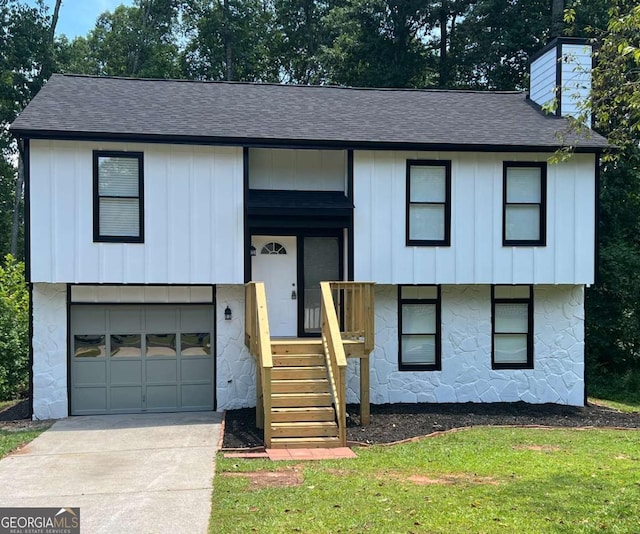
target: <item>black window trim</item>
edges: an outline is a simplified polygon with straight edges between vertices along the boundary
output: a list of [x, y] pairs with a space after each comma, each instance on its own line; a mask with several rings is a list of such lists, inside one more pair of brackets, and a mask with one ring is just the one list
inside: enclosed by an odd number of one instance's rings
[[[398, 285], [398, 361], [399, 371], [442, 371], [441, 350], [441, 286], [433, 284], [405, 284], [403, 285]], [[402, 361], [402, 338], [403, 334], [402, 321], [402, 308], [403, 304], [436, 304], [435, 360], [435, 364], [404, 364]], [[437, 295], [435, 299], [402, 299], [402, 287], [436, 287]]]
[[[144, 171], [143, 152], [129, 151], [93, 150], [93, 242], [126, 243], [144, 243]], [[139, 236], [113, 236], [101, 235], [100, 230], [100, 220], [99, 216], [100, 204], [100, 198], [122, 198], [118, 197], [100, 196], [99, 191], [99, 157], [129, 158], [138, 160], [138, 189], [139, 209]]]
[[[493, 370], [526, 369], [534, 369], [534, 298], [533, 285], [517, 285], [514, 287], [527, 287], [529, 291], [529, 298], [496, 298], [495, 293], [495, 285], [491, 285], [491, 323], [492, 327], [491, 346], [491, 362]], [[527, 337], [527, 361], [524, 363], [496, 363], [495, 360], [495, 311], [495, 304], [528, 304]], [[502, 287], [509, 287], [505, 284], [497, 284]]]
[[[547, 162], [503, 161], [503, 195], [502, 218], [502, 232], [503, 246], [546, 246], [547, 191]], [[510, 203], [521, 205], [535, 205], [540, 207], [539, 234], [540, 238], [536, 240], [508, 240], [506, 234], [506, 221], [507, 195], [507, 170], [514, 167], [525, 168], [540, 168], [540, 189], [541, 196], [540, 203]]]
[[[406, 200], [405, 204], [406, 220], [406, 246], [451, 246], [451, 160], [437, 160], [409, 159], [406, 163]], [[445, 215], [444, 228], [445, 232], [444, 239], [440, 240], [419, 240], [410, 238], [410, 206], [413, 204], [435, 204], [440, 205], [443, 203], [423, 202], [411, 202], [411, 168], [416, 166], [445, 167], [445, 194], [446, 196], [444, 205], [445, 209]]]

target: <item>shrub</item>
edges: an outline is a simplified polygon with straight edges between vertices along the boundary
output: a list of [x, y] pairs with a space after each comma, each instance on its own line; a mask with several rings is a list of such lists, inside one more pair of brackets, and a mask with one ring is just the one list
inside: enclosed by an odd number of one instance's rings
[[12, 255], [6, 255], [4, 265], [0, 265], [0, 400], [7, 400], [24, 397], [28, 391], [28, 378], [29, 352], [28, 329], [29, 297], [24, 275], [24, 263], [17, 261]]

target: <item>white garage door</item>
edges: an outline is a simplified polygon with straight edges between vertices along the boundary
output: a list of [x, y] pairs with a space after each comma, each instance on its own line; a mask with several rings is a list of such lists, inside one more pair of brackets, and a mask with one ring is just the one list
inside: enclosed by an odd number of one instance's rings
[[122, 305], [72, 305], [70, 322], [71, 378], [71, 415], [120, 413], [214, 410], [214, 373], [212, 343], [214, 338], [213, 307], [200, 305], [146, 305], [142, 306]]

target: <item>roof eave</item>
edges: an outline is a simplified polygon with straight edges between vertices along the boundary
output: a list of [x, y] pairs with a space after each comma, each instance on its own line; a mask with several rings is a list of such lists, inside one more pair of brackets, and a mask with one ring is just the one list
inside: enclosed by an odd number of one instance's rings
[[[382, 150], [445, 151], [485, 152], [552, 152], [569, 146], [560, 144], [550, 145], [488, 144], [419, 142], [401, 142], [345, 140], [301, 139], [201, 136], [136, 133], [93, 132], [46, 130], [38, 130], [11, 127], [10, 131], [16, 138], [112, 142], [129, 142], [202, 145], [237, 146], [263, 148], [316, 148], [339, 149]], [[572, 150], [578, 153], [600, 153], [607, 149], [606, 145], [587, 145], [578, 143]]]

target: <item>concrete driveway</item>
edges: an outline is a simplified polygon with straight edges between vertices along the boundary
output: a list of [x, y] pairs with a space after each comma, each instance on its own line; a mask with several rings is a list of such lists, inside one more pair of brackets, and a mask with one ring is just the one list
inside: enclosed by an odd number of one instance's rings
[[93, 416], [74, 417], [59, 421], [21, 451], [0, 460], [0, 506], [39, 507], [80, 507], [81, 533], [206, 533], [209, 518], [214, 470], [214, 457], [219, 445], [222, 414], [214, 412], [193, 413]]

